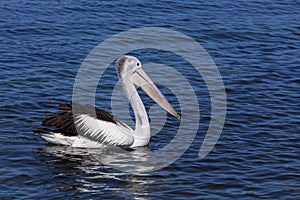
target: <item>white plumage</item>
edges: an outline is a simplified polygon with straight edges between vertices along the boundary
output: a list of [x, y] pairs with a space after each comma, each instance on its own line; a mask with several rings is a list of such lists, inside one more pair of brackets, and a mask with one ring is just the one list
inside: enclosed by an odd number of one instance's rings
[[[147, 114], [144, 106], [135, 87], [140, 87], [157, 103], [168, 112], [178, 118], [181, 118], [143, 70], [140, 62], [137, 58], [130, 56], [121, 56], [117, 62], [117, 70], [120, 81], [134, 111], [136, 122], [135, 129], [133, 129], [119, 121], [115, 120], [113, 116], [106, 112], [88, 105], [83, 105], [75, 103], [69, 104], [61, 104], [60, 111], [51, 115], [43, 121], [43, 125], [52, 127], [56, 127], [56, 130], [45, 131], [43, 128], [35, 131], [41, 135], [46, 140], [51, 143], [71, 146], [76, 147], [101, 148], [108, 145], [127, 147], [135, 147], [147, 145], [150, 139], [150, 127]], [[75, 104], [75, 107], [79, 107], [82, 113], [74, 112], [73, 107]], [[92, 111], [96, 112], [96, 117], [92, 116]]]

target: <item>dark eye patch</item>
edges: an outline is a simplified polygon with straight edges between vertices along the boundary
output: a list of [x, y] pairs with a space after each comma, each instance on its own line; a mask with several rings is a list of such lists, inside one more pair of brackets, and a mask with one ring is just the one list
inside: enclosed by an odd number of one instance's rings
[[119, 66], [123, 66], [125, 62], [127, 59], [127, 57], [125, 56], [123, 56], [120, 58], [119, 59], [117, 62]]
[[122, 57], [118, 59], [117, 64], [117, 71], [120, 76], [122, 69], [123, 71], [125, 60], [126, 62], [127, 58], [126, 56], [122, 56]]

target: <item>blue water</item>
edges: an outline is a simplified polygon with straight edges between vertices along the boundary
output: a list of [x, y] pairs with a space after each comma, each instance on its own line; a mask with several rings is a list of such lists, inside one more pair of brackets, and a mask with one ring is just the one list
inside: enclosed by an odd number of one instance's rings
[[[0, 125], [0, 199], [54, 199], [58, 198], [83, 199], [155, 199], [159, 198], [170, 199], [233, 199], [300, 199], [300, 193], [300, 112], [300, 17], [299, 12], [300, 2], [296, 0], [272, 1], [192, 1], [188, 2], [176, 1], [105, 1], [68, 1], [0, 1], [0, 68]], [[77, 155], [62, 147], [50, 145], [31, 131], [39, 127], [44, 116], [55, 110], [55, 102], [67, 102], [71, 100], [73, 86], [76, 74], [83, 60], [96, 45], [119, 32], [135, 28], [152, 26], [172, 29], [192, 37], [209, 52], [219, 69], [226, 87], [227, 99], [227, 117], [221, 137], [211, 153], [203, 159], [198, 159], [198, 151], [209, 124], [210, 108], [210, 98], [203, 80], [190, 74], [192, 85], [198, 89], [201, 117], [198, 133], [193, 143], [181, 158], [167, 167], [157, 171], [134, 175], [127, 174], [100, 163], [83, 154]], [[168, 53], [152, 50], [146, 54], [135, 52], [142, 61], [168, 60]], [[173, 138], [156, 136], [150, 141], [149, 148], [161, 147]], [[101, 107], [109, 104], [106, 96], [97, 91], [97, 105]], [[115, 73], [107, 73], [110, 80], [116, 80]], [[176, 58], [180, 63], [180, 58], [176, 57], [171, 64], [176, 65]]]

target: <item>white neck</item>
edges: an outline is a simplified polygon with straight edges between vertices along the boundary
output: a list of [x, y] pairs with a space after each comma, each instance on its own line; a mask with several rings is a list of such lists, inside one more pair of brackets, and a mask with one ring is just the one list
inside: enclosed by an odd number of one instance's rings
[[121, 79], [121, 84], [122, 82], [123, 89], [127, 97], [128, 98], [134, 112], [136, 122], [135, 129], [133, 133], [134, 138], [134, 142], [132, 146], [130, 147], [143, 146], [144, 146], [148, 144], [150, 139], [150, 127], [147, 114], [143, 103], [135, 87], [127, 77], [123, 77], [123, 79]]

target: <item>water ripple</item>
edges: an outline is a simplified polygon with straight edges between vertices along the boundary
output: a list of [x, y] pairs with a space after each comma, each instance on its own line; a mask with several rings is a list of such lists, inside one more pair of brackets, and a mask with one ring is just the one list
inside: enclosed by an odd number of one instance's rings
[[[0, 14], [1, 65], [0, 82], [1, 87], [0, 100], [0, 122], [1, 126], [0, 143], [1, 168], [0, 173], [0, 199], [52, 199], [57, 198], [116, 199], [155, 199], [159, 198], [182, 199], [230, 199], [234, 198], [247, 199], [300, 199], [300, 173], [299, 98], [300, 70], [299, 65], [300, 29], [298, 9], [300, 1], [286, 0], [278, 2], [268, 1], [263, 2], [257, 1], [159, 1], [144, 2], [138, 1], [123, 2], [82, 1], [55, 1], [51, 2], [39, 1], [1, 1]], [[82, 151], [49, 145], [31, 131], [40, 126], [41, 119], [55, 109], [56, 102], [67, 102], [71, 100], [73, 83], [81, 62], [98, 43], [122, 31], [143, 26], [158, 26], [176, 30], [188, 35], [200, 43], [210, 54], [218, 66], [225, 84], [227, 96], [227, 117], [221, 137], [212, 152], [205, 159], [198, 160], [198, 151], [208, 127], [210, 118], [210, 98], [204, 80], [191, 70], [189, 63], [171, 53], [152, 50], [143, 50], [135, 52], [141, 60], [162, 63], [176, 67], [188, 79], [199, 98], [201, 117], [198, 133], [194, 142], [181, 158], [167, 167], [155, 172], [134, 175], [121, 172], [101, 162], [101, 157]], [[115, 71], [107, 72], [107, 85], [97, 92], [97, 102], [101, 105], [109, 105], [109, 90], [114, 86], [111, 81], [116, 81]], [[170, 134], [156, 134], [148, 147], [153, 150], [163, 147], [174, 137]], [[165, 127], [170, 133], [175, 131], [174, 122], [170, 121]], [[135, 153], [138, 159], [145, 159], [141, 154]], [[118, 162], [128, 164], [119, 157]]]

